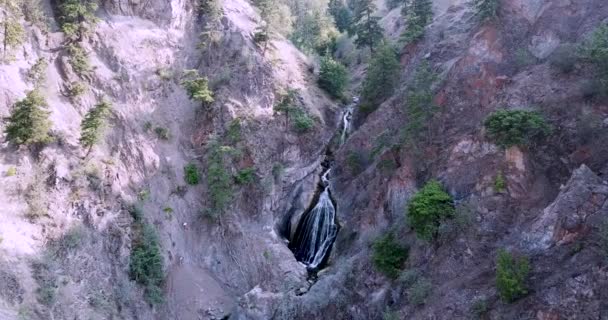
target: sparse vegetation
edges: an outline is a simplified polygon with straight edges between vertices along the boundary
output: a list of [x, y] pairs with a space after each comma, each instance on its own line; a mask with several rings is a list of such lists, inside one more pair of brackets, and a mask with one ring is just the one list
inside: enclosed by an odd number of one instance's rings
[[133, 247], [130, 256], [129, 272], [130, 278], [144, 287], [145, 297], [148, 302], [153, 305], [162, 303], [163, 297], [161, 285], [164, 279], [164, 269], [159, 240], [154, 227], [140, 219], [136, 219], [134, 226], [135, 232]]
[[375, 241], [373, 245], [373, 257], [372, 257], [375, 267], [382, 273], [391, 278], [396, 278], [400, 272], [403, 264], [407, 258], [409, 252], [409, 248], [400, 244], [396, 241], [392, 232], [390, 232]]
[[366, 157], [364, 153], [360, 151], [349, 151], [346, 158], [346, 163], [350, 171], [353, 175], [357, 175], [361, 173], [365, 169], [367, 161]]
[[596, 67], [599, 86], [603, 95], [608, 95], [608, 24], [603, 24], [596, 29], [582, 47], [582, 57], [587, 61], [591, 63]]
[[434, 180], [428, 182], [425, 186], [414, 195], [408, 204], [407, 217], [408, 222], [411, 227], [421, 239], [428, 240], [432, 240], [437, 236], [438, 230], [442, 220], [453, 216], [455, 211], [452, 197], [444, 191], [440, 183]]
[[225, 134], [227, 139], [230, 144], [235, 144], [239, 142], [241, 140], [242, 136], [242, 127], [240, 119], [236, 118], [236, 119], [232, 120]]
[[376, 109], [383, 101], [392, 95], [398, 80], [399, 64], [396, 53], [393, 47], [387, 43], [383, 43], [374, 54], [370, 63], [364, 80], [362, 85], [361, 100], [360, 108], [363, 113], [370, 113]]
[[427, 278], [421, 277], [409, 288], [408, 292], [408, 300], [411, 304], [416, 305], [421, 305], [425, 303], [427, 299], [430, 295], [432, 291], [432, 283]]
[[39, 303], [48, 307], [52, 306], [56, 301], [58, 284], [54, 268], [48, 258], [43, 258], [43, 260], [33, 262], [31, 266], [32, 272], [32, 276], [38, 285], [36, 292], [36, 298]]
[[341, 64], [330, 57], [326, 56], [321, 59], [321, 63], [318, 82], [320, 87], [324, 89], [331, 95], [336, 98], [341, 98], [346, 87], [348, 81], [347, 72], [346, 68]]
[[79, 81], [74, 81], [69, 84], [65, 93], [65, 95], [73, 100], [75, 100], [72, 98], [76, 98], [82, 95], [87, 90], [87, 86], [83, 83]]
[[528, 259], [524, 257], [517, 258], [505, 250], [500, 250], [498, 254], [496, 270], [496, 284], [498, 292], [503, 300], [510, 303], [528, 294], [527, 280], [530, 269]]
[[91, 151], [93, 146], [98, 143], [102, 135], [106, 121], [111, 109], [111, 105], [107, 102], [103, 101], [94, 106], [91, 110], [88, 111], [81, 123], [81, 136], [79, 140], [80, 143], [83, 148], [87, 149], [87, 155]]
[[234, 178], [235, 178], [236, 185], [237, 184], [242, 185], [246, 185], [251, 183], [254, 182], [255, 178], [255, 168], [251, 167], [250, 167], [238, 171]]
[[42, 85], [42, 84], [46, 79], [46, 70], [48, 66], [48, 65], [47, 61], [43, 58], [39, 58], [35, 63], [30, 69], [27, 74], [27, 79], [33, 83], [35, 87], [38, 87]]
[[490, 115], [486, 120], [484, 124], [487, 131], [488, 136], [500, 146], [506, 148], [512, 146], [527, 146], [532, 144], [549, 135], [551, 131], [550, 127], [540, 113], [534, 111], [520, 110], [499, 110]]
[[200, 179], [200, 175], [197, 166], [193, 163], [188, 163], [184, 168], [184, 179], [187, 184], [191, 185], [195, 185], [199, 183]]
[[486, 299], [477, 299], [472, 305], [470, 309], [470, 312], [474, 319], [482, 319], [483, 316], [489, 311], [488, 302]]
[[5, 129], [6, 137], [9, 142], [19, 145], [45, 144], [51, 142], [52, 139], [49, 133], [52, 124], [49, 118], [50, 113], [46, 109], [47, 104], [42, 95], [36, 91], [30, 91], [25, 98], [15, 103], [9, 117], [5, 119], [7, 122]]
[[72, 44], [67, 47], [67, 52], [69, 56], [69, 62], [72, 67], [73, 71], [79, 76], [85, 76], [91, 71], [91, 67], [89, 61], [87, 52], [78, 44]]

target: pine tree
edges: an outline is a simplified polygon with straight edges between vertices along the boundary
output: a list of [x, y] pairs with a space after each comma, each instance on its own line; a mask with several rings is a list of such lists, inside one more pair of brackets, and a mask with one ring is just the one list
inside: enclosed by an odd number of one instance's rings
[[357, 36], [354, 43], [359, 47], [368, 46], [373, 54], [376, 45], [383, 39], [383, 30], [379, 23], [380, 18], [373, 15], [376, 10], [376, 6], [373, 0], [358, 0], [355, 5], [354, 20], [355, 24], [354, 29]]
[[406, 96], [406, 110], [408, 121], [404, 129], [404, 137], [409, 147], [414, 148], [423, 140], [427, 144], [432, 140], [431, 127], [431, 121], [437, 111], [437, 107], [433, 101], [433, 95], [432, 86], [437, 78], [436, 74], [432, 71], [428, 63], [424, 62], [417, 69], [413, 82], [410, 87]]
[[93, 147], [99, 140], [101, 136], [105, 122], [111, 108], [110, 104], [104, 101], [98, 104], [87, 113], [81, 123], [81, 136], [79, 140], [82, 147], [87, 149], [87, 155], [89, 154]]
[[379, 104], [385, 99], [389, 97], [393, 92], [398, 80], [399, 64], [395, 50], [389, 43], [382, 43], [373, 56], [368, 69], [363, 85], [361, 96], [362, 99], [361, 104], [362, 111], [368, 113], [376, 109]]
[[335, 24], [338, 30], [342, 32], [348, 31], [351, 27], [352, 19], [352, 13], [344, 3], [343, 0], [330, 0], [328, 4], [328, 12], [334, 19]]
[[402, 35], [402, 41], [407, 44], [417, 41], [423, 37], [426, 26], [432, 22], [433, 14], [431, 0], [408, 0], [402, 10], [402, 16], [407, 19], [406, 27]]
[[18, 145], [27, 145], [48, 143], [53, 140], [49, 134], [52, 124], [49, 118], [50, 112], [45, 110], [47, 103], [38, 91], [32, 91], [27, 94], [26, 98], [17, 102], [14, 106], [10, 116], [4, 119], [8, 122], [4, 132], [7, 134], [7, 140]]
[[81, 39], [83, 33], [87, 31], [86, 26], [87, 23], [93, 24], [97, 20], [94, 14], [98, 7], [97, 1], [92, 0], [59, 0], [57, 3], [57, 7], [58, 15], [57, 20], [63, 32], [70, 37], [77, 36]]

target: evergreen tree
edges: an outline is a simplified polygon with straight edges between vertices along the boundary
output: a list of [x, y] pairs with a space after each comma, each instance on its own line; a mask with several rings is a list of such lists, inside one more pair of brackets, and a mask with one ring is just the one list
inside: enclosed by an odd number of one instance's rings
[[344, 89], [345, 89], [348, 81], [346, 68], [341, 64], [328, 56], [322, 57], [318, 83], [320, 87], [324, 89], [334, 97], [342, 97]]
[[87, 23], [96, 23], [96, 18], [94, 14], [98, 7], [97, 1], [91, 0], [57, 0], [57, 11], [58, 13], [57, 20], [63, 32], [70, 37], [76, 36], [81, 37], [84, 32], [87, 31], [86, 26]]
[[354, 18], [355, 25], [354, 30], [357, 36], [354, 43], [359, 47], [368, 46], [373, 54], [376, 45], [380, 43], [383, 37], [383, 30], [379, 23], [380, 18], [373, 15], [376, 10], [376, 6], [373, 0], [358, 0], [355, 5]]
[[5, 131], [7, 135], [7, 140], [18, 145], [26, 145], [50, 143], [52, 139], [49, 133], [52, 124], [49, 118], [50, 113], [46, 109], [47, 103], [39, 92], [35, 91], [30, 91], [25, 98], [17, 102], [14, 106], [10, 116], [6, 118], [7, 124]]
[[402, 16], [406, 18], [406, 27], [402, 35], [402, 41], [406, 44], [414, 42], [420, 39], [424, 36], [424, 31], [427, 25], [431, 23], [433, 17], [432, 4], [432, 0], [407, 0], [402, 10]]
[[89, 154], [93, 147], [99, 140], [101, 136], [105, 122], [111, 108], [110, 104], [104, 101], [98, 104], [90, 110], [87, 113], [81, 123], [81, 136], [79, 141], [83, 148], [87, 148], [87, 155]]
[[367, 71], [366, 77], [363, 83], [363, 87], [361, 95], [362, 100], [360, 105], [363, 112], [369, 113], [377, 108], [377, 106], [392, 94], [397, 83], [399, 68], [399, 63], [397, 59], [397, 55], [393, 47], [387, 43], [382, 43], [373, 56]]
[[403, 4], [404, 4], [405, 1], [403, 0], [385, 0], [385, 3], [388, 9], [391, 10], [392, 10]]
[[406, 111], [408, 118], [408, 122], [404, 129], [405, 139], [410, 148], [416, 147], [419, 142], [426, 138], [426, 143], [430, 142], [432, 136], [430, 130], [431, 128], [430, 123], [437, 109], [433, 101], [433, 95], [432, 86], [437, 78], [436, 74], [432, 72], [428, 63], [424, 62], [418, 67], [412, 84], [411, 84], [406, 97]]
[[352, 14], [348, 7], [344, 4], [343, 0], [330, 0], [328, 4], [328, 12], [334, 19], [335, 24], [337, 28], [341, 33], [347, 31], [351, 28], [352, 18]]

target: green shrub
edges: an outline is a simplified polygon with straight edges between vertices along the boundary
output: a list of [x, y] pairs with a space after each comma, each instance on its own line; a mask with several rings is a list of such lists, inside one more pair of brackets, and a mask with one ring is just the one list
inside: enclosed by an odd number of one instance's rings
[[76, 81], [71, 83], [70, 83], [65, 94], [70, 98], [74, 98], [78, 97], [83, 94], [87, 90], [87, 86], [84, 83]]
[[89, 61], [87, 52], [80, 46], [76, 44], [72, 44], [67, 47], [67, 51], [69, 55], [69, 62], [72, 68], [77, 75], [82, 76], [86, 75], [91, 71], [91, 67]]
[[203, 106], [207, 106], [214, 102], [213, 93], [209, 88], [209, 82], [207, 77], [194, 76], [195, 70], [190, 70], [186, 72], [186, 76], [192, 78], [182, 81], [182, 84], [186, 90], [190, 99], [198, 101], [203, 102]]
[[349, 151], [346, 158], [346, 163], [352, 175], [357, 175], [361, 173], [365, 169], [367, 161], [365, 154], [361, 151]]
[[43, 58], [39, 58], [35, 63], [30, 69], [27, 74], [27, 76], [28, 80], [32, 82], [35, 86], [36, 87], [40, 86], [46, 79], [46, 70], [48, 66], [48, 65], [47, 61]]
[[342, 97], [348, 81], [346, 68], [341, 64], [330, 57], [326, 56], [321, 59], [321, 63], [318, 82], [320, 87], [327, 91], [331, 95], [336, 98]]
[[496, 17], [500, 6], [499, 0], [474, 0], [474, 4], [477, 10], [479, 15], [482, 20], [491, 19]]
[[283, 174], [285, 169], [282, 163], [278, 162], [274, 164], [272, 168], [272, 174], [275, 180], [277, 180], [281, 178]]
[[52, 139], [49, 133], [52, 124], [49, 118], [50, 112], [46, 111], [47, 104], [42, 95], [35, 90], [28, 93], [26, 98], [15, 103], [9, 117], [5, 119], [7, 123], [5, 130], [7, 140], [14, 144], [21, 145], [43, 144], [51, 142]]
[[145, 297], [148, 302], [152, 304], [158, 304], [162, 303], [163, 299], [161, 286], [164, 279], [164, 269], [160, 246], [157, 234], [152, 225], [141, 222], [136, 223], [138, 233], [135, 238], [132, 250], [130, 256], [129, 272], [130, 278], [145, 288]]
[[510, 303], [528, 294], [528, 291], [526, 283], [530, 269], [528, 259], [524, 257], [519, 258], [515, 258], [508, 252], [504, 250], [500, 250], [498, 254], [496, 270], [496, 284], [498, 292], [503, 300]]
[[308, 132], [314, 127], [314, 121], [305, 111], [301, 110], [297, 110], [296, 112], [293, 112], [293, 129], [297, 132], [295, 133], [302, 134]]
[[256, 168], [250, 167], [238, 171], [236, 175], [235, 176], [235, 182], [240, 185], [244, 185], [252, 183], [255, 179], [255, 169]]
[[540, 113], [532, 111], [520, 110], [499, 110], [490, 115], [486, 120], [484, 124], [487, 131], [488, 136], [496, 142], [499, 146], [508, 147], [516, 145], [521, 146], [527, 146], [545, 137], [550, 134], [550, 128]]
[[267, 31], [264, 27], [264, 29], [256, 29], [256, 31], [254, 33], [253, 39], [255, 43], [260, 44], [265, 44], [269, 40], [269, 36]]
[[454, 216], [455, 210], [452, 197], [444, 191], [439, 182], [432, 180], [427, 183], [424, 187], [413, 196], [408, 205], [407, 214], [408, 222], [412, 228], [421, 239], [430, 240], [436, 237], [440, 225], [442, 220]]
[[552, 66], [558, 70], [563, 73], [569, 73], [574, 70], [576, 62], [578, 61], [577, 46], [570, 44], [565, 44], [560, 46], [554, 51], [550, 57], [550, 62]]
[[408, 300], [411, 304], [416, 305], [421, 305], [425, 303], [427, 298], [431, 294], [432, 290], [432, 284], [427, 278], [421, 277], [409, 288], [408, 293]]
[[88, 111], [81, 123], [81, 136], [79, 140], [80, 143], [83, 148], [88, 149], [87, 154], [89, 153], [94, 145], [99, 142], [105, 126], [106, 120], [110, 112], [111, 106], [108, 102], [101, 102], [96, 105], [92, 109]]
[[396, 278], [399, 274], [403, 264], [406, 260], [409, 252], [409, 248], [401, 245], [395, 240], [392, 232], [389, 233], [375, 241], [373, 245], [373, 254], [372, 258], [375, 266], [382, 273], [391, 278]]
[[198, 169], [195, 164], [191, 163], [187, 164], [184, 168], [184, 179], [187, 184], [191, 185], [195, 185], [199, 183], [200, 179], [200, 177]]
[[154, 130], [154, 131], [159, 139], [164, 140], [169, 140], [170, 136], [169, 130], [167, 128], [161, 127], [156, 127]]
[[241, 139], [242, 133], [242, 128], [241, 121], [237, 118], [232, 121], [231, 122], [225, 134], [227, 139], [229, 143], [233, 144], [237, 144]]
[[17, 174], [17, 170], [16, 167], [11, 166], [6, 172], [6, 176], [9, 177], [15, 176]]
[[504, 176], [502, 172], [503, 171], [499, 171], [495, 178], [494, 183], [494, 190], [499, 193], [501, 193], [505, 191], [507, 187], [507, 184]]

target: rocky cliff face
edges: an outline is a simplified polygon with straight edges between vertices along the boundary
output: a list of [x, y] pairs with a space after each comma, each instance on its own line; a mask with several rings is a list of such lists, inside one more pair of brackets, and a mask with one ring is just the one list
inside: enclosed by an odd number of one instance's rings
[[[480, 23], [465, 1], [435, 1], [435, 18], [422, 42], [404, 48], [401, 58], [401, 86], [394, 96], [367, 117], [340, 148], [332, 140], [341, 125], [341, 105], [317, 88], [313, 62], [281, 36], [274, 36], [266, 50], [252, 40], [261, 20], [252, 5], [244, 0], [224, 0], [218, 20], [199, 14], [195, 0], [103, 1], [96, 13], [100, 21], [79, 43], [89, 60], [90, 73], [76, 73], [68, 49], [70, 41], [56, 26], [53, 1], [42, 1], [43, 16], [48, 17], [48, 24], [32, 23], [27, 11], [11, 11], [24, 29], [24, 40], [0, 67], [0, 114], [7, 117], [13, 104], [38, 86], [49, 106], [54, 142], [39, 151], [4, 143], [0, 149], [0, 319], [307, 319], [380, 319], [390, 313], [402, 319], [470, 319], [473, 304], [481, 300], [488, 310], [482, 316], [491, 319], [602, 319], [608, 315], [604, 237], [601, 229], [608, 214], [607, 153], [602, 138], [608, 136], [604, 126], [594, 139], [582, 139], [578, 118], [585, 113], [604, 120], [608, 111], [603, 100], [588, 100], [583, 89], [592, 67], [581, 63], [568, 75], [556, 73], [546, 60], [560, 44], [579, 42], [608, 16], [608, 6], [601, 0], [569, 1], [503, 1], [499, 23]], [[284, 229], [289, 217], [305, 212], [314, 197], [323, 163], [329, 155], [333, 158], [331, 184], [341, 227], [328, 264], [313, 282], [286, 246]], [[425, 59], [442, 77], [434, 98], [441, 110], [432, 133], [433, 144], [421, 153], [391, 147], [407, 120], [401, 104], [414, 70]], [[558, 132], [542, 147], [501, 149], [486, 139], [481, 125], [489, 113], [505, 106], [543, 109]], [[446, 226], [436, 244], [419, 241], [405, 223], [405, 207], [414, 192], [427, 178], [438, 178], [467, 214]], [[164, 302], [152, 307], [144, 300], [145, 288], [129, 278], [129, 255], [137, 241], [138, 230], [132, 209], [135, 204], [158, 233], [165, 274], [163, 285]], [[184, 167], [191, 162], [201, 169], [203, 181], [210, 176], [214, 142], [218, 139], [229, 139], [236, 156], [226, 159], [230, 176], [254, 167], [253, 183], [230, 185], [230, 200], [220, 216], [208, 214], [214, 200], [208, 183], [185, 186]], [[423, 305], [412, 302], [417, 293], [407, 280], [391, 281], [374, 270], [371, 260], [371, 241], [390, 228], [411, 248], [406, 268], [425, 281]], [[531, 258], [530, 294], [512, 305], [499, 301], [494, 284], [495, 256], [502, 247]], [[79, 146], [80, 122], [87, 111], [104, 98], [113, 105], [105, 137], [89, 154]], [[298, 90], [297, 103], [314, 121], [313, 130], [298, 135], [273, 108], [290, 88]], [[190, 100], [181, 83], [188, 68], [208, 77], [215, 101], [208, 107]], [[382, 19], [389, 38], [397, 38], [402, 27], [397, 8]], [[40, 85], [28, 76], [38, 61], [46, 61]], [[366, 155], [359, 171], [349, 168], [349, 156], [355, 152]], [[504, 173], [507, 189], [498, 193], [493, 186], [498, 171]], [[85, 86], [77, 98], [69, 93], [76, 82]]]

